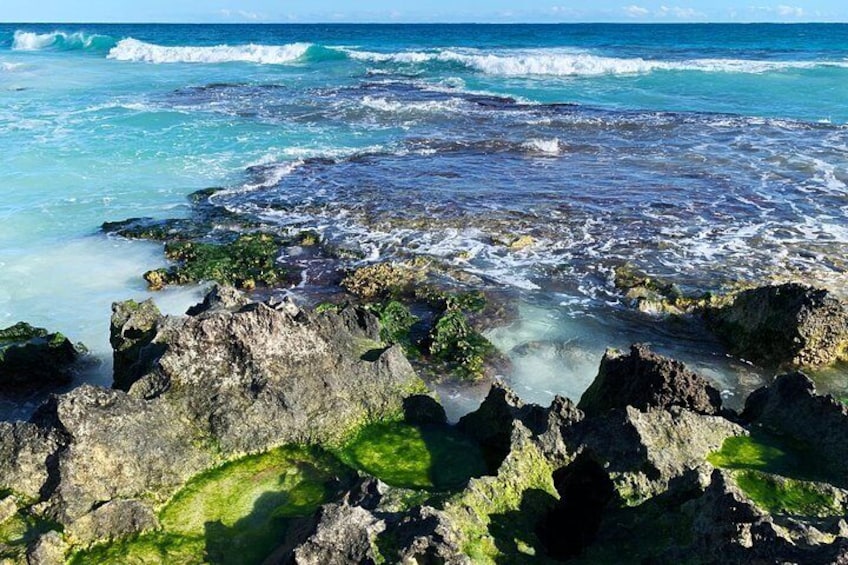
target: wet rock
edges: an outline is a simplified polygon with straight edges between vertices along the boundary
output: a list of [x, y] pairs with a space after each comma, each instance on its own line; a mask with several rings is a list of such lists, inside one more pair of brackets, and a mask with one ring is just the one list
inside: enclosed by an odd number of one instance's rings
[[287, 273], [284, 267], [276, 261], [284, 241], [273, 235], [264, 233], [242, 234], [229, 243], [207, 243], [195, 241], [173, 241], [166, 244], [165, 253], [167, 258], [178, 263], [171, 267], [148, 271], [144, 276], [152, 290], [158, 290], [167, 285], [182, 284], [204, 281], [215, 281], [219, 283], [249, 290], [261, 286], [271, 286], [285, 282]]
[[429, 270], [428, 263], [422, 259], [403, 262], [387, 262], [364, 266], [355, 270], [343, 279], [341, 285], [351, 293], [365, 300], [370, 301], [407, 296], [414, 294], [416, 284], [422, 283], [425, 279]]
[[697, 305], [698, 301], [685, 296], [677, 285], [648, 275], [638, 270], [630, 264], [618, 265], [614, 270], [613, 284], [620, 291], [624, 293], [625, 300], [640, 311], [653, 314], [670, 314], [679, 315], [690, 311]]
[[627, 356], [610, 350], [603, 356], [597, 377], [582, 396], [577, 406], [588, 415], [597, 415], [609, 410], [632, 406], [640, 410], [678, 406], [703, 414], [717, 414], [721, 408], [720, 393], [703, 378], [686, 368], [683, 363], [653, 353], [644, 345], [633, 345]]
[[378, 555], [376, 549], [376, 538], [385, 528], [385, 523], [363, 508], [346, 504], [330, 504], [322, 507], [319, 512], [316, 526], [306, 540], [295, 548], [291, 556], [278, 562], [300, 565], [345, 565], [374, 564], [378, 562]]
[[812, 381], [802, 373], [796, 372], [778, 376], [771, 385], [756, 390], [748, 397], [742, 416], [746, 421], [764, 426], [796, 440], [813, 451], [826, 467], [840, 479], [842, 485], [848, 485], [848, 406], [830, 396], [819, 396]]
[[72, 379], [72, 366], [79, 357], [77, 349], [62, 333], [52, 333], [43, 328], [34, 327], [24, 322], [0, 330], [0, 392], [24, 392], [68, 384]]
[[113, 304], [110, 325], [110, 343], [113, 349], [113, 363], [114, 387], [126, 391], [143, 375], [149, 371], [155, 361], [165, 349], [160, 345], [152, 343], [158, 332], [161, 313], [152, 300], [148, 299], [140, 303], [130, 300]]
[[709, 307], [706, 311], [706, 317], [716, 333], [724, 339], [733, 353], [755, 362], [768, 365], [823, 366], [845, 358], [848, 353], [848, 305], [825, 290], [794, 283], [775, 285], [741, 291], [731, 296], [725, 304]]
[[155, 513], [149, 505], [137, 500], [113, 500], [102, 505], [77, 520], [65, 531], [66, 535], [76, 543], [86, 545], [96, 542], [110, 541], [157, 528], [159, 523]]

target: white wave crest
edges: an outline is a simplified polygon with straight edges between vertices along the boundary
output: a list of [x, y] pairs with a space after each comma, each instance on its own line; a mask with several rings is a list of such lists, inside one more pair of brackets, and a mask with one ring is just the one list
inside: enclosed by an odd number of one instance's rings
[[16, 63], [0, 62], [0, 71], [5, 72], [13, 72], [24, 67], [23, 63]]
[[532, 138], [527, 141], [522, 146], [531, 153], [536, 153], [546, 155], [561, 155], [564, 144], [557, 138], [545, 139]]
[[463, 102], [461, 99], [453, 98], [446, 100], [438, 100], [418, 102], [401, 102], [394, 100], [390, 100], [384, 97], [380, 97], [364, 96], [361, 102], [363, 106], [375, 110], [388, 113], [437, 112], [446, 112], [457, 111]]
[[294, 62], [303, 56], [312, 45], [308, 43], [296, 43], [278, 46], [250, 44], [246, 45], [188, 46], [161, 46], [140, 41], [133, 38], [128, 38], [120, 41], [109, 53], [107, 58], [123, 61], [158, 63], [210, 63], [245, 62], [261, 64], [284, 64]]
[[14, 34], [12, 50], [21, 51], [36, 51], [52, 47], [62, 47], [70, 49], [86, 49], [96, 45], [98, 41], [111, 39], [106, 36], [94, 34], [88, 34], [81, 32], [68, 33], [57, 31], [41, 34], [21, 30], [17, 30]]
[[645, 74], [657, 71], [684, 71], [740, 73], [755, 74], [796, 69], [807, 69], [819, 67], [833, 67], [848, 68], [848, 61], [773, 61], [734, 59], [696, 59], [676, 61], [609, 57], [556, 49], [550, 50], [519, 50], [496, 53], [484, 53], [478, 50], [467, 50], [451, 49], [435, 51], [413, 51], [393, 53], [380, 53], [343, 48], [344, 52], [354, 60], [382, 63], [419, 64], [430, 62], [457, 63], [484, 73], [503, 76], [585, 76]]

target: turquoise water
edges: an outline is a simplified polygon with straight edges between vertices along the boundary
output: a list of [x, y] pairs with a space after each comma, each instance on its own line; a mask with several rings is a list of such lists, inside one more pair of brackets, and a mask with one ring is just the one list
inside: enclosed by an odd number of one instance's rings
[[[148, 295], [138, 274], [163, 262], [158, 245], [110, 239], [98, 232], [101, 222], [136, 216], [168, 217], [186, 213], [184, 196], [202, 187], [225, 187], [216, 199], [234, 209], [250, 212], [284, 228], [318, 227], [328, 238], [360, 248], [371, 259], [422, 254], [448, 261], [490, 285], [519, 289], [523, 322], [492, 334], [516, 367], [507, 378], [528, 398], [543, 401], [556, 392], [576, 397], [591, 380], [604, 347], [643, 340], [687, 360], [736, 395], [762, 382], [763, 374], [731, 358], [696, 330], [679, 331], [626, 311], [610, 288], [611, 268], [625, 260], [692, 290], [716, 289], [732, 281], [792, 277], [828, 285], [841, 292], [845, 282], [848, 200], [848, 25], [438, 25], [416, 26], [330, 25], [240, 26], [0, 25], [0, 29], [0, 322], [10, 324], [21, 318], [57, 329], [85, 342], [103, 362], [85, 379], [109, 383], [108, 313], [111, 301]], [[537, 244], [516, 253], [492, 243], [492, 235], [532, 234]], [[177, 313], [200, 294], [199, 288], [155, 295]], [[454, 390], [457, 407], [474, 403], [474, 394]]]

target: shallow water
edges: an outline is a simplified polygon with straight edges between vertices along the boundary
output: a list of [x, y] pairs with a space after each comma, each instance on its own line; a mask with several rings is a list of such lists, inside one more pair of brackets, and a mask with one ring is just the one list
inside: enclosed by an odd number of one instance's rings
[[[683, 360], [714, 380], [732, 406], [769, 376], [731, 357], [696, 324], [673, 325], [627, 310], [611, 286], [612, 269], [625, 261], [692, 291], [714, 290], [735, 282], [797, 279], [820, 283], [844, 295], [848, 225], [848, 25], [653, 26], [599, 25], [547, 26], [69, 26], [4, 25], [0, 27], [0, 183], [0, 322], [27, 319], [85, 342], [100, 362], [80, 379], [109, 384], [108, 315], [111, 301], [148, 295], [139, 274], [164, 262], [156, 245], [108, 239], [97, 232], [101, 222], [136, 216], [166, 217], [185, 214], [187, 193], [211, 186], [224, 187], [214, 201], [287, 228], [313, 227], [338, 244], [361, 249], [368, 261], [414, 255], [432, 256], [478, 277], [483, 285], [519, 289], [521, 318], [509, 327], [491, 329], [490, 338], [513, 359], [514, 370], [504, 377], [527, 399], [546, 403], [554, 393], [577, 399], [594, 375], [604, 349], [642, 341]], [[441, 390], [454, 418], [474, 405], [484, 389]], [[196, 288], [155, 295], [177, 313], [200, 295]], [[842, 368], [820, 379], [825, 390], [846, 390]], [[534, 244], [513, 250], [498, 241], [530, 235]]]

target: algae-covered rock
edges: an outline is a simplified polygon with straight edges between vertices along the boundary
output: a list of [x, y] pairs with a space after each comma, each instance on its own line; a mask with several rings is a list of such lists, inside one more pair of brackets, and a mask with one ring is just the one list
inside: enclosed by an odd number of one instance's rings
[[470, 325], [464, 313], [458, 309], [448, 309], [438, 317], [429, 335], [429, 352], [432, 357], [447, 364], [451, 372], [459, 378], [472, 380], [482, 378], [485, 374], [487, 358], [493, 355], [496, 351], [491, 342]]
[[797, 441], [811, 451], [811, 456], [832, 473], [834, 479], [844, 486], [848, 483], [848, 406], [829, 396], [819, 396], [812, 381], [800, 372], [778, 376], [771, 385], [754, 391], [748, 398], [742, 415], [747, 421], [758, 424]]
[[62, 333], [52, 333], [43, 328], [34, 327], [24, 322], [0, 330], [0, 391], [11, 392], [23, 392], [67, 384], [72, 380], [72, 366], [80, 355], [76, 348]]
[[597, 377], [582, 396], [578, 407], [589, 415], [600, 414], [608, 410], [632, 406], [640, 410], [678, 406], [703, 414], [717, 414], [721, 408], [721, 394], [702, 377], [686, 368], [683, 363], [653, 353], [645, 345], [633, 345], [627, 355], [608, 350], [602, 359]]
[[417, 261], [395, 262], [378, 263], [358, 268], [343, 279], [341, 285], [351, 293], [365, 300], [371, 301], [389, 298], [397, 298], [415, 293], [415, 285], [424, 281], [428, 272], [429, 264], [422, 260]]
[[262, 233], [240, 235], [231, 243], [205, 243], [193, 241], [174, 241], [166, 244], [165, 253], [168, 258], [178, 263], [174, 266], [147, 272], [144, 276], [152, 290], [157, 290], [171, 284], [184, 284], [209, 280], [246, 289], [252, 289], [258, 286], [271, 286], [285, 281], [286, 271], [277, 261], [283, 241], [275, 236]]
[[732, 295], [725, 304], [708, 308], [706, 312], [707, 319], [718, 335], [724, 339], [732, 352], [755, 362], [770, 365], [791, 364], [797, 366], [818, 366], [827, 365], [848, 355], [848, 305], [827, 291], [794, 283], [745, 290]]

